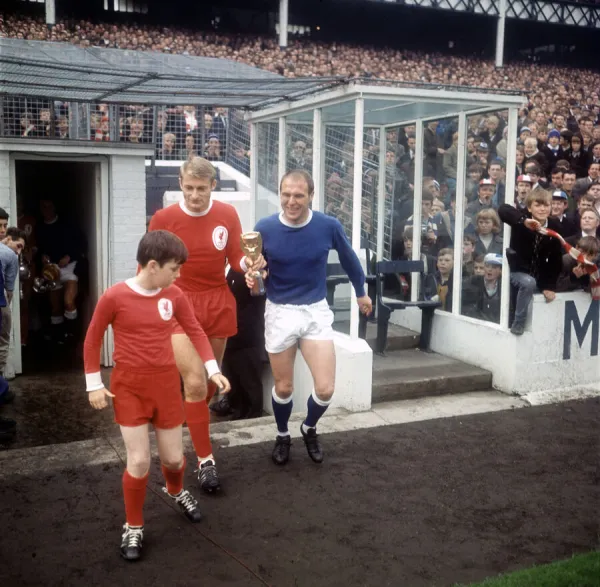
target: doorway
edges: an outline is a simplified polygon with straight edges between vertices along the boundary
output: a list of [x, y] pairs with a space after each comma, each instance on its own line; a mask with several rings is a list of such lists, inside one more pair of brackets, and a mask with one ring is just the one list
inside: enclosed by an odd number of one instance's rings
[[[20, 357], [15, 357], [15, 372], [24, 374], [64, 372], [82, 368], [83, 339], [101, 290], [101, 199], [100, 162], [85, 162], [57, 159], [45, 160], [17, 157], [14, 162], [16, 206], [21, 227], [32, 232], [30, 240], [32, 247], [29, 264], [33, 277], [22, 282], [18, 309], [13, 306], [16, 356], [20, 347]], [[33, 278], [42, 274], [44, 246], [48, 249], [48, 225], [47, 204], [40, 206], [41, 202], [52, 201], [61, 226], [61, 235], [71, 244], [77, 261], [73, 273], [77, 277], [76, 319], [58, 321], [62, 310], [57, 310], [57, 299], [60, 308], [64, 302], [64, 289], [51, 292], [34, 286]], [[11, 216], [8, 225], [14, 225], [17, 219]], [[59, 259], [52, 259], [53, 264]]]

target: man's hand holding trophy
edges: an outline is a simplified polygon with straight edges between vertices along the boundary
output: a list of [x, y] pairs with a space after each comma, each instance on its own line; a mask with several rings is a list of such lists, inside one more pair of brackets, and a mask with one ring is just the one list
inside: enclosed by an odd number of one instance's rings
[[243, 251], [246, 254], [245, 261], [248, 270], [245, 277], [247, 284], [251, 291], [251, 295], [258, 296], [265, 295], [266, 291], [264, 281], [268, 273], [264, 269], [266, 266], [266, 262], [262, 254], [262, 238], [259, 232], [253, 231], [240, 234], [240, 244]]

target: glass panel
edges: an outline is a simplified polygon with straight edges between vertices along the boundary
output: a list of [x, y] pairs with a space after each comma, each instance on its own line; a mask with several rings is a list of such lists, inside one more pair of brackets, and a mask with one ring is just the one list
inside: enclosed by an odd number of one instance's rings
[[436, 299], [442, 302], [442, 310], [452, 311], [453, 298], [452, 293], [454, 278], [454, 265], [461, 256], [454, 251], [454, 240], [455, 224], [453, 195], [456, 191], [457, 143], [458, 117], [425, 122], [423, 132], [423, 172], [421, 218], [420, 226], [413, 229], [419, 230], [422, 237], [421, 259], [427, 267], [427, 277], [423, 282], [422, 297]]
[[244, 120], [244, 112], [241, 110], [230, 109], [227, 142], [227, 157], [226, 161], [241, 173], [249, 177], [250, 173], [250, 123]]
[[312, 167], [313, 163], [312, 159], [313, 147], [313, 127], [309, 124], [301, 124], [293, 123], [288, 121], [286, 128], [286, 171], [298, 169], [306, 171], [312, 175]]
[[348, 238], [351, 238], [354, 161], [354, 126], [348, 126], [326, 125], [325, 132], [324, 167], [325, 173], [324, 212], [337, 218], [344, 228]]
[[[501, 111], [467, 117], [468, 136], [467, 140], [465, 192], [466, 197], [465, 226], [463, 241], [463, 276], [460, 314], [495, 323], [500, 323], [502, 262], [505, 246], [503, 239], [503, 227], [496, 210], [505, 200], [506, 157], [508, 148], [514, 148], [514, 143], [508, 143], [507, 131], [508, 111]], [[507, 200], [511, 202], [513, 198], [509, 196]]]
[[258, 153], [251, 153], [251, 157], [258, 156], [258, 189], [256, 205], [256, 220], [275, 213], [279, 210], [278, 183], [279, 183], [278, 172], [278, 160], [279, 126], [277, 122], [257, 123], [257, 145]]
[[[414, 200], [415, 146], [415, 125], [408, 125], [386, 130], [386, 148], [385, 159], [386, 171], [385, 178], [384, 245], [383, 258], [395, 260], [411, 260], [415, 237], [420, 239], [420, 232], [414, 233], [411, 221], [413, 216]], [[384, 283], [384, 295], [388, 297], [410, 300], [412, 285], [412, 275], [408, 273], [395, 276], [388, 276]]]

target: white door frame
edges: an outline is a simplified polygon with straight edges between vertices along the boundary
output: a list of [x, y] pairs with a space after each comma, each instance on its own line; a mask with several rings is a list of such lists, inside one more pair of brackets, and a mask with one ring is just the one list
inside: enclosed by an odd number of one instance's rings
[[[110, 156], [75, 156], [56, 152], [39, 155], [29, 153], [11, 152], [9, 159], [10, 211], [8, 211], [12, 218], [16, 218], [17, 208], [16, 161], [20, 160], [39, 161], [56, 161], [76, 163], [96, 163], [94, 170], [95, 196], [94, 204], [96, 223], [96, 247], [99, 257], [96, 263], [98, 289], [96, 293], [98, 298], [102, 295], [103, 291], [109, 287], [111, 282], [111, 276], [109, 240], [109, 200], [110, 196], [109, 185], [109, 166]], [[13, 319], [13, 324], [11, 338], [11, 350], [8, 360], [12, 362], [16, 374], [22, 374], [21, 336], [20, 319]], [[112, 333], [110, 329], [105, 335], [101, 362], [106, 365], [112, 365], [112, 358], [113, 340]], [[14, 295], [12, 305], [13, 316], [20, 316], [20, 295]], [[18, 275], [14, 292], [19, 292]]]

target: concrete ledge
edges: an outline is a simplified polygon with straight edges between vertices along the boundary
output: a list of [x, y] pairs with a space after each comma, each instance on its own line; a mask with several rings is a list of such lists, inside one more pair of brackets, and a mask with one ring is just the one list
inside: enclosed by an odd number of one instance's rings
[[[444, 312], [436, 311], [433, 323], [431, 347], [434, 351], [487, 370], [493, 374], [493, 387], [504, 392], [523, 395], [538, 392], [574, 389], [595, 384], [600, 380], [600, 363], [598, 356], [600, 321], [598, 302], [592, 302], [590, 295], [584, 292], [558, 293], [553, 303], [546, 303], [542, 295], [534, 296], [532, 310], [523, 335], [518, 338], [498, 325]], [[411, 309], [392, 313], [392, 318], [395, 324], [415, 330], [420, 329], [420, 312]]]
[[[330, 408], [319, 423], [319, 434], [328, 434], [398, 424], [528, 407], [528, 403], [522, 399], [497, 392], [472, 392], [457, 395], [382, 403], [367, 412], [351, 413], [342, 409]], [[125, 462], [125, 451], [122, 439], [115, 428], [115, 436], [90, 440], [23, 449], [0, 451], [0, 480], [20, 475], [31, 475], [40, 476], [47, 473], [93, 465], [105, 465], [118, 462]], [[272, 416], [247, 421], [215, 423], [211, 427], [211, 436], [215, 447], [221, 449], [273, 441], [276, 429]], [[299, 426], [304, 414], [292, 414], [290, 430], [293, 439], [300, 438]], [[188, 430], [184, 429], [184, 450], [189, 456], [194, 452]], [[157, 458], [155, 434], [150, 433], [152, 457]], [[188, 461], [188, 467], [194, 464]]]
[[[371, 406], [373, 353], [366, 341], [361, 339], [353, 340], [347, 335], [334, 331], [334, 341], [336, 357], [336, 375], [335, 390], [332, 407], [343, 408], [352, 412], [367, 411]], [[312, 375], [299, 350], [295, 361], [294, 384], [294, 400], [293, 412], [306, 412], [306, 403], [313, 389]], [[268, 413], [272, 413], [272, 406], [271, 399], [273, 380], [271, 372], [268, 368], [263, 381], [263, 406]]]

